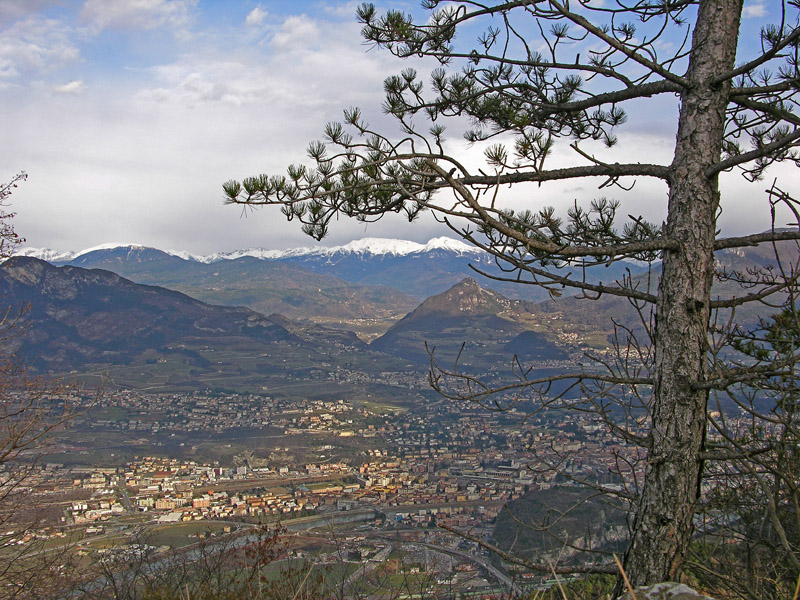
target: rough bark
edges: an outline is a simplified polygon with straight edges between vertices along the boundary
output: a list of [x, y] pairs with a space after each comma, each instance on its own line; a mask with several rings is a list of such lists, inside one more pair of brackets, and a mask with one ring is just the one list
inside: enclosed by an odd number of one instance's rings
[[699, 7], [688, 74], [690, 87], [682, 94], [680, 116], [671, 176], [666, 236], [678, 244], [678, 249], [665, 252], [657, 302], [654, 385], [652, 395], [652, 427], [647, 471], [624, 567], [633, 585], [650, 585], [661, 581], [677, 579], [692, 535], [692, 522], [702, 468], [700, 457], [705, 429], [707, 390], [695, 387], [705, 379], [716, 217], [719, 204], [718, 176], [705, 176], [709, 168], [720, 160], [729, 85], [713, 86], [715, 76], [734, 67], [742, 0], [703, 0]]

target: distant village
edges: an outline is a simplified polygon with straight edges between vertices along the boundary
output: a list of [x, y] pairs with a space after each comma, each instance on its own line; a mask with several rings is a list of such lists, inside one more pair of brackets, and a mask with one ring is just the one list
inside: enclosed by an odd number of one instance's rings
[[[493, 411], [472, 403], [439, 399], [409, 410], [365, 398], [326, 400], [277, 397], [265, 394], [227, 394], [204, 392], [160, 394], [126, 390], [64, 398], [78, 413], [74, 426], [81, 435], [63, 435], [25, 481], [28, 501], [46, 516], [37, 527], [20, 533], [11, 543], [67, 543], [86, 560], [100, 560], [106, 553], [121, 551], [142, 532], [177, 530], [188, 545], [208, 536], [247, 536], [257, 524], [279, 524], [296, 532], [337, 527], [338, 550], [317, 555], [315, 561], [348, 564], [348, 580], [379, 565], [388, 572], [437, 570], [437, 584], [489, 594], [523, 585], [538, 590], [554, 584], [545, 577], [533, 576], [512, 563], [494, 564], [477, 541], [494, 542], [496, 524], [507, 504], [537, 491], [563, 493], [584, 480], [622, 491], [642, 475], [637, 469], [619, 476], [619, 464], [637, 465], [637, 449], [620, 442], [592, 412], [538, 410], [512, 396], [498, 398]], [[202, 441], [216, 435], [230, 460], [204, 460]], [[110, 436], [129, 450], [123, 457], [113, 452], [95, 452], [98, 441]], [[623, 539], [627, 531], [624, 525], [605, 526], [602, 539], [612, 544]], [[560, 548], [539, 551], [539, 559], [563, 561], [573, 553]], [[470, 539], [455, 534], [468, 531]]]
[[[85, 497], [70, 503], [61, 521], [77, 524], [102, 523], [131, 512], [146, 512], [163, 522], [266, 517], [280, 519], [367, 508], [391, 513], [396, 522], [420, 526], [443, 523], [459, 527], [491, 522], [504, 504], [533, 489], [545, 489], [567, 480], [533, 462], [531, 449], [536, 448], [540, 459], [570, 457], [569, 471], [577, 477], [607, 478], [617, 458], [631, 451], [609, 435], [592, 414], [574, 413], [561, 421], [546, 412], [523, 421], [524, 410], [517, 407], [494, 413], [471, 404], [443, 401], [427, 407], [426, 414], [394, 413], [380, 414], [346, 401], [277, 400], [267, 396], [238, 394], [222, 397], [203, 394], [147, 394], [131, 391], [113, 392], [90, 406], [100, 415], [104, 408], [125, 409], [127, 418], [112, 419], [81, 417], [80, 428], [120, 431], [143, 437], [158, 434], [154, 440], [185, 432], [270, 428], [282, 432], [286, 447], [279, 442], [269, 458], [247, 450], [228, 465], [144, 454], [123, 466], [44, 464], [30, 485], [40, 493], [58, 495], [83, 489]], [[359, 454], [313, 461], [291, 461], [293, 437], [312, 435], [324, 453], [335, 457], [337, 444], [353, 437], [365, 442]], [[74, 403], [98, 401], [75, 396]]]

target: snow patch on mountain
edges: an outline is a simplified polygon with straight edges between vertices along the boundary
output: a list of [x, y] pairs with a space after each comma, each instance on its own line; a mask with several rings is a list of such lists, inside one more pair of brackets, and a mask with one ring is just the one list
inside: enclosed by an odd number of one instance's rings
[[250, 249], [216, 253], [205, 256], [194, 256], [195, 261], [205, 263], [213, 263], [224, 260], [234, 260], [246, 257], [250, 257], [262, 260], [270, 260], [284, 258], [288, 256], [302, 256], [312, 253], [314, 249], [306, 248], [301, 248], [286, 250], [269, 250], [262, 248], [250, 248]]
[[106, 243], [86, 249], [85, 249], [75, 253], [70, 260], [93, 252], [105, 250], [112, 250], [122, 248], [131, 251], [139, 251], [147, 249], [144, 245], [129, 243]]
[[22, 247], [16, 251], [13, 255], [37, 258], [52, 263], [61, 263], [68, 262], [77, 258], [95, 251], [110, 250], [121, 248], [126, 248], [132, 251], [137, 250], [143, 250], [147, 247], [138, 244], [120, 243], [112, 243], [103, 244], [78, 251], [68, 251], [64, 252], [47, 248]]
[[445, 237], [433, 238], [427, 243], [422, 251], [445, 250], [462, 254], [481, 254], [483, 251], [475, 247], [456, 239]]
[[325, 249], [318, 254], [329, 255], [343, 253], [382, 255], [389, 255], [400, 256], [409, 254], [420, 251], [424, 246], [414, 242], [404, 240], [373, 238], [366, 238], [359, 240], [355, 240], [345, 245]]
[[194, 262], [202, 262], [202, 256], [195, 255], [186, 251], [165, 250], [164, 252], [169, 255], [177, 257], [187, 261]]
[[73, 251], [65, 252], [54, 250], [47, 248], [43, 248], [23, 247], [14, 252], [15, 256], [31, 257], [50, 262], [65, 262], [71, 260], [76, 255]]
[[226, 253], [219, 253], [201, 258], [202, 262], [213, 262], [226, 259], [230, 260], [247, 256], [263, 259], [278, 259], [311, 256], [327, 257], [342, 254], [348, 254], [380, 256], [401, 256], [438, 250], [444, 250], [462, 255], [480, 253], [479, 250], [455, 239], [444, 237], [431, 239], [426, 245], [406, 240], [378, 238], [366, 238], [355, 240], [344, 245], [328, 247], [321, 246], [296, 248], [287, 250], [266, 250], [262, 248], [244, 250]]
[[[446, 237], [437, 237], [424, 244], [405, 240], [377, 238], [363, 238], [344, 245], [329, 247], [320, 246], [295, 248], [286, 250], [269, 250], [262, 248], [255, 248], [210, 254], [205, 256], [177, 250], [167, 250], [166, 253], [180, 258], [184, 260], [209, 264], [224, 260], [233, 260], [245, 257], [250, 257], [262, 260], [273, 260], [309, 256], [327, 257], [343, 254], [354, 254], [364, 256], [403, 256], [440, 250], [454, 253], [459, 255], [480, 254], [479, 250], [461, 241]], [[121, 248], [128, 248], [132, 250], [141, 250], [146, 247], [136, 244], [108, 243], [75, 252], [62, 252], [45, 248], [35, 248], [27, 247], [19, 249], [15, 254], [19, 256], [28, 256], [38, 258], [53, 263], [64, 263], [94, 251]]]
[[363, 254], [404, 256], [412, 254], [437, 250], [444, 250], [460, 254], [475, 253], [479, 251], [461, 241], [445, 237], [431, 239], [427, 244], [422, 244], [404, 240], [373, 238], [367, 238], [356, 240], [345, 245], [326, 249], [322, 254], [345, 253], [349, 252]]

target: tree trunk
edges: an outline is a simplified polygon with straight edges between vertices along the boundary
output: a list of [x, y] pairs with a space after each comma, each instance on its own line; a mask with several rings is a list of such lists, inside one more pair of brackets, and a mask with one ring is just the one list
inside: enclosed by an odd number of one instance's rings
[[682, 95], [675, 151], [671, 172], [666, 238], [680, 242], [680, 250], [665, 252], [656, 308], [655, 368], [652, 395], [652, 425], [649, 454], [642, 495], [636, 512], [631, 543], [625, 557], [624, 566], [629, 579], [636, 586], [678, 579], [693, 531], [693, 513], [700, 489], [701, 463], [700, 456], [706, 423], [707, 391], [696, 389], [695, 383], [703, 381], [707, 370], [709, 307], [714, 264], [713, 247], [719, 203], [718, 176], [706, 177], [706, 170], [720, 160], [730, 84], [712, 85], [713, 78], [734, 67], [742, 0], [701, 0], [693, 35], [693, 45], [687, 77], [691, 85]]

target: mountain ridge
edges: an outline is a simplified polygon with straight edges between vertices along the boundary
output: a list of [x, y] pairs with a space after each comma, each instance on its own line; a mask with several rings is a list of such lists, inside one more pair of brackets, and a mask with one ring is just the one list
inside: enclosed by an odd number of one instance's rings
[[405, 240], [385, 238], [364, 238], [341, 245], [328, 247], [322, 246], [299, 247], [282, 250], [258, 248], [252, 248], [227, 252], [218, 252], [207, 255], [200, 255], [180, 250], [166, 250], [133, 243], [107, 243], [77, 251], [60, 251], [47, 248], [22, 247], [14, 255], [33, 257], [53, 263], [66, 263], [93, 252], [123, 248], [140, 249], [151, 248], [188, 261], [210, 264], [224, 260], [234, 260], [244, 257], [250, 257], [267, 260], [308, 256], [329, 256], [341, 253], [380, 256], [386, 255], [401, 256], [422, 252], [445, 250], [462, 254], [481, 254], [480, 250], [453, 238], [441, 236], [430, 240], [425, 244]]
[[429, 360], [424, 343], [441, 347], [436, 356], [449, 359], [466, 342], [465, 365], [472, 369], [496, 368], [508, 364], [515, 352], [523, 359], [540, 363], [567, 359], [565, 351], [544, 333], [527, 331], [534, 321], [526, 302], [507, 299], [495, 291], [483, 289], [473, 278], [465, 278], [443, 293], [427, 299], [371, 344], [366, 344], [352, 332], [296, 322], [276, 313], [266, 316], [247, 308], [211, 305], [171, 289], [135, 283], [111, 271], [67, 265], [57, 266], [33, 257], [13, 257], [0, 265], [0, 295], [9, 306], [28, 306], [26, 318], [30, 325], [10, 348], [39, 371], [62, 373], [78, 369], [102, 369], [101, 365], [134, 365], [146, 381], [152, 373], [163, 371], [162, 363], [179, 355], [184, 364], [182, 377], [207, 376], [218, 381], [218, 362], [236, 348], [247, 351], [245, 374], [267, 369], [279, 373], [289, 356], [299, 357], [306, 372], [340, 359], [346, 369], [349, 361], [374, 357], [378, 364], [412, 363], [422, 368]]
[[[356, 318], [338, 298], [341, 291], [331, 292], [332, 286], [342, 290], [350, 285], [367, 286], [346, 292], [350, 299], [346, 304], [369, 306], [375, 300], [374, 308], [385, 317], [398, 318], [427, 298], [445, 291], [469, 274], [480, 279], [481, 285], [510, 298], [538, 301], [548, 298], [547, 291], [536, 286], [501, 280], [508, 276], [489, 254], [455, 239], [440, 236], [424, 244], [402, 240], [366, 238], [341, 246], [271, 250], [244, 250], [193, 258], [188, 252], [158, 250], [135, 244], [123, 246], [108, 244], [74, 253], [62, 253], [48, 249], [22, 248], [17, 254], [38, 257], [57, 265], [68, 264], [90, 268], [110, 269], [137, 282], [170, 287], [212, 303], [233, 305], [242, 304], [262, 313], [281, 312], [293, 318]], [[601, 265], [588, 268], [575, 276], [591, 282], [612, 282], [624, 276], [641, 272], [641, 265], [623, 262], [609, 266]], [[259, 274], [262, 289], [245, 281], [251, 276], [243, 269], [243, 261], [249, 261], [252, 269], [265, 271], [276, 265], [304, 270], [274, 286]], [[236, 285], [252, 288], [246, 295], [223, 293], [202, 269], [214, 267], [226, 271], [237, 271], [245, 276]], [[297, 288], [301, 283], [306, 287], [303, 297], [285, 298], [285, 287]], [[338, 278], [339, 283], [323, 282], [314, 289], [312, 274]], [[203, 282], [185, 279], [192, 270]], [[395, 289], [394, 296], [380, 292], [379, 288]], [[566, 268], [558, 273], [565, 276], [576, 269]], [[156, 254], [161, 258], [161, 265], [151, 260]], [[328, 289], [329, 293], [324, 297], [312, 298]], [[356, 300], [365, 295], [374, 300]], [[390, 315], [380, 308], [384, 305], [389, 308]], [[485, 279], [480, 272], [491, 274]]]
[[58, 266], [67, 265], [90, 269], [98, 268], [114, 272], [137, 283], [164, 287], [182, 292], [204, 302], [232, 306], [246, 306], [263, 314], [281, 313], [291, 318], [355, 319], [365, 314], [378, 318], [397, 319], [418, 304], [417, 300], [395, 289], [349, 283], [331, 274], [311, 271], [302, 265], [283, 261], [261, 260], [249, 256], [213, 263], [205, 263], [189, 261], [157, 249], [135, 245], [90, 251], [65, 263], [51, 262]]
[[12, 341], [12, 350], [40, 370], [62, 372], [92, 363], [125, 364], [147, 352], [187, 343], [224, 349], [243, 343], [266, 345], [288, 344], [314, 351], [321, 346], [363, 351], [368, 347], [352, 333], [317, 326], [307, 327], [278, 315], [267, 316], [243, 307], [212, 305], [167, 288], [138, 284], [110, 271], [65, 265], [58, 267], [31, 257], [13, 257], [0, 265], [0, 296], [5, 304], [12, 307], [25, 307], [25, 320], [32, 325]]

